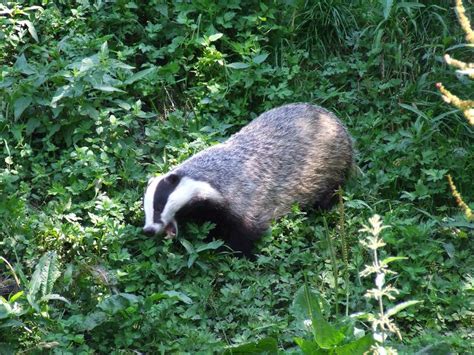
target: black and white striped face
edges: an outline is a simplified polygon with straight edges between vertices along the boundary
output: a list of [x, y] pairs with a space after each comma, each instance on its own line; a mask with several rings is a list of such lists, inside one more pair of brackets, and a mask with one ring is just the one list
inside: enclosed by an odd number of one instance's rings
[[177, 212], [192, 200], [201, 199], [209, 199], [220, 200], [221, 196], [219, 192], [213, 188], [206, 182], [198, 181], [188, 177], [182, 177], [174, 173], [170, 173], [162, 177], [154, 177], [150, 179], [144, 197], [145, 225], [143, 229], [146, 234], [159, 234], [166, 233], [168, 238], [175, 237], [178, 233], [178, 229], [177, 222], [175, 218]]

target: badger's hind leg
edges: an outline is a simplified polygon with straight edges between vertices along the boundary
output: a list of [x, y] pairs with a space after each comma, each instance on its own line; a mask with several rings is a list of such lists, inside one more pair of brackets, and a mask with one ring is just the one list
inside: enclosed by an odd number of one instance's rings
[[325, 193], [319, 195], [314, 204], [313, 203], [313, 208], [323, 210], [328, 210], [332, 208], [338, 201], [338, 192], [340, 188], [340, 184], [337, 184], [331, 188], [327, 189]]

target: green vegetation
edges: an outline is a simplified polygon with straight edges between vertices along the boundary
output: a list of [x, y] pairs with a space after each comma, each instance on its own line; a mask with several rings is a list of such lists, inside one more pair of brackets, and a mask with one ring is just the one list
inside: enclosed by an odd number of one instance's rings
[[[320, 312], [316, 316], [340, 335], [334, 345], [357, 344], [352, 331], [356, 328], [370, 334], [372, 325], [366, 320], [349, 321], [345, 316], [361, 312], [374, 313], [379, 308], [363, 295], [373, 287], [373, 280], [358, 276], [372, 258], [357, 241], [364, 237], [359, 230], [375, 212], [388, 227], [382, 234], [387, 245], [379, 252], [380, 261], [389, 256], [405, 257], [389, 264], [396, 274], [387, 274], [385, 282], [400, 290], [396, 300], [385, 302], [386, 309], [411, 300], [423, 301], [398, 312], [394, 318], [404, 340], [389, 337], [386, 344], [402, 353], [468, 353], [473, 346], [474, 246], [474, 222], [467, 220], [451, 195], [445, 175], [451, 174], [464, 201], [474, 201], [474, 131], [462, 114], [442, 101], [434, 83], [441, 82], [463, 98], [473, 91], [473, 80], [459, 80], [442, 59], [445, 52], [470, 63], [472, 48], [463, 45], [463, 35], [450, 1], [258, 1], [87, 1], [2, 1], [0, 15], [0, 295], [0, 353], [150, 353], [231, 351], [244, 343], [251, 350], [273, 349], [316, 352], [312, 338], [319, 344], [295, 308], [304, 292]], [[290, 102], [312, 102], [332, 110], [346, 123], [356, 142], [358, 171], [343, 192], [343, 205], [323, 214], [294, 208], [293, 213], [277, 223], [258, 245], [256, 261], [237, 258], [204, 237], [212, 226], [183, 225], [178, 242], [143, 236], [141, 200], [149, 176], [163, 172], [204, 148], [223, 140], [266, 109]], [[473, 13], [465, 0], [466, 14]]]

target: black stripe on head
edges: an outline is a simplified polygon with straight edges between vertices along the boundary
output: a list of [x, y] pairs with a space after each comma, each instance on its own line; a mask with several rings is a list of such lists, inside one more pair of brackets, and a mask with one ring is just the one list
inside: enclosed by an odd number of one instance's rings
[[174, 191], [176, 187], [179, 183], [181, 178], [176, 174], [170, 174], [161, 180], [157, 185], [155, 191], [153, 203], [154, 215], [154, 223], [161, 223], [161, 214], [165, 207], [168, 200], [170, 194]]

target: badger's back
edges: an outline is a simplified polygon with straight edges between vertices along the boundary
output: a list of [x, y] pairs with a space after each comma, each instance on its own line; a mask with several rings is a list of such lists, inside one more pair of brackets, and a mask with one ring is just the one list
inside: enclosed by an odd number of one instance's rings
[[335, 190], [344, 182], [352, 165], [353, 153], [350, 136], [335, 115], [319, 107], [307, 104], [290, 104], [265, 112], [223, 143], [207, 149], [181, 164], [173, 171], [209, 183], [223, 195], [227, 211], [247, 225], [267, 227], [272, 219], [277, 218], [289, 212], [292, 205], [296, 202], [303, 206], [312, 205], [326, 207], [332, 198]]

